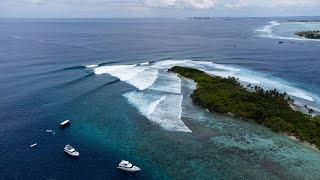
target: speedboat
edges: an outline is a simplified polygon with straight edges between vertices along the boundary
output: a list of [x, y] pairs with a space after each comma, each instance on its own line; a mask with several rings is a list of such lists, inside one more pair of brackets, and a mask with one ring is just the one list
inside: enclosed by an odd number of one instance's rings
[[73, 157], [78, 157], [79, 156], [79, 152], [75, 150], [76, 149], [71, 146], [72, 145], [67, 144], [64, 148], [64, 152]]
[[135, 166], [128, 161], [124, 160], [122, 160], [119, 164], [117, 168], [125, 171], [132, 172], [137, 172], [141, 170], [139, 167]]
[[65, 127], [69, 125], [70, 125], [70, 120], [66, 120], [62, 122], [59, 124], [60, 129], [61, 128]]

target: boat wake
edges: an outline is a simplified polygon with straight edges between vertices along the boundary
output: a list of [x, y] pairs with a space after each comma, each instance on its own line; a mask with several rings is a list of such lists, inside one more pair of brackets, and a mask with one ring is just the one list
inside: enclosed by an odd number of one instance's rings
[[192, 131], [181, 120], [183, 95], [181, 91], [182, 87], [181, 79], [175, 74], [167, 72], [168, 69], [174, 66], [180, 66], [196, 68], [206, 72], [214, 76], [226, 77], [232, 77], [236, 78], [244, 85], [259, 86], [267, 90], [275, 89], [275, 88], [281, 92], [285, 92], [296, 100], [296, 105], [304, 106], [304, 104], [308, 104], [308, 106], [317, 108], [315, 104], [319, 103], [319, 97], [293, 84], [282, 79], [258, 72], [235, 66], [230, 65], [218, 64], [212, 62], [185, 60], [164, 60], [151, 63], [136, 64], [130, 65], [120, 65], [88, 66], [97, 75], [107, 74], [119, 78], [119, 80], [131, 85], [137, 89], [129, 92], [128, 92], [123, 95], [140, 113], [154, 123], [160, 125], [163, 129], [171, 131], [190, 132]]

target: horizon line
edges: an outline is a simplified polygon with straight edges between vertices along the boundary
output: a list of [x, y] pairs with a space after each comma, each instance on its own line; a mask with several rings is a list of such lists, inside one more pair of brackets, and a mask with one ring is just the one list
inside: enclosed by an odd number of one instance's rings
[[295, 17], [299, 18], [304, 17], [319, 17], [320, 19], [320, 15], [300, 15], [296, 16], [195, 16], [177, 17], [0, 17], [0, 19], [180, 19], [189, 18], [200, 17], [219, 18], [278, 18]]

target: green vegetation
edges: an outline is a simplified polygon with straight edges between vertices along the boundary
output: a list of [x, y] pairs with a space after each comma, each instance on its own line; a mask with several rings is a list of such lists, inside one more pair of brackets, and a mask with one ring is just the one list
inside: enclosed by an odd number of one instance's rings
[[320, 39], [320, 31], [304, 31], [302, 32], [298, 32], [294, 34], [301, 37], [304, 37], [310, 39]]
[[311, 116], [298, 111], [294, 111], [289, 105], [294, 101], [288, 97], [286, 93], [281, 93], [276, 90], [270, 90], [266, 91], [259, 87], [255, 86], [254, 91], [250, 91], [242, 86], [235, 78], [230, 78], [213, 77], [208, 75], [204, 72], [196, 69], [176, 66], [168, 70], [171, 72], [177, 73], [181, 76], [192, 79], [197, 83], [197, 87], [191, 96], [194, 103], [202, 107], [218, 113], [232, 113], [235, 117], [239, 117], [253, 120], [268, 127], [274, 131], [286, 133], [295, 136], [301, 140], [306, 141], [319, 147], [320, 147], [320, 117], [316, 117], [312, 118]]

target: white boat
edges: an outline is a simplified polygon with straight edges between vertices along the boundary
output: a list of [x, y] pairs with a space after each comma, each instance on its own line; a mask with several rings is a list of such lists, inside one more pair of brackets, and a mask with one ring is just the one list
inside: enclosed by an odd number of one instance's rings
[[36, 144], [38, 143], [33, 143], [35, 144], [30, 145], [30, 148], [32, 148], [38, 145]]
[[124, 160], [122, 160], [119, 164], [117, 168], [125, 171], [132, 172], [137, 172], [141, 170], [139, 167], [135, 166], [128, 161]]
[[66, 120], [62, 122], [61, 122], [59, 126], [62, 128], [62, 127], [66, 127], [66, 126], [70, 125], [70, 120]]
[[79, 152], [75, 150], [76, 149], [71, 146], [72, 145], [67, 144], [64, 148], [64, 152], [73, 157], [78, 157], [79, 156]]
[[49, 130], [49, 129], [45, 131], [48, 133], [53, 133], [51, 134], [55, 135], [55, 131], [51, 130]]

